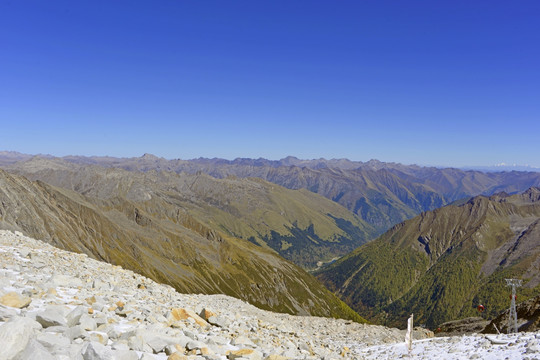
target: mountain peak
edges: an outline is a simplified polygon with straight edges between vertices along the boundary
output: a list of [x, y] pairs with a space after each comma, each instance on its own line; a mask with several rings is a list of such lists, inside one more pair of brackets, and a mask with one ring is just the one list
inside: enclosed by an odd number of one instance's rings
[[160, 158], [152, 154], [146, 153], [140, 157], [140, 159], [147, 160], [159, 160]]

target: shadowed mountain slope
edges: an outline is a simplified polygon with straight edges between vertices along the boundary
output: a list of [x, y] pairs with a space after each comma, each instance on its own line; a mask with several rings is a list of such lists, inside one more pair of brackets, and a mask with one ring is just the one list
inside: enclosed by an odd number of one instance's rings
[[353, 308], [375, 321], [403, 327], [410, 312], [414, 313], [416, 321], [432, 327], [447, 321], [475, 315], [477, 306], [483, 304], [486, 308], [487, 316], [495, 316], [508, 305], [508, 290], [504, 278], [522, 278], [525, 282], [520, 294], [527, 299], [540, 291], [540, 188], [532, 188], [521, 194], [512, 196], [502, 193], [490, 197], [478, 196], [459, 206], [450, 205], [430, 212], [425, 212], [414, 218], [397, 225], [377, 239], [359, 248], [319, 272], [317, 277]]
[[[81, 174], [85, 181], [73, 184], [82, 194], [39, 181], [33, 182], [23, 177], [0, 170], [0, 228], [21, 231], [30, 236], [44, 240], [63, 249], [87, 254], [95, 258], [133, 270], [160, 282], [173, 285], [178, 291], [210, 294], [221, 293], [237, 297], [264, 309], [292, 313], [351, 318], [359, 321], [363, 320], [327, 290], [314, 278], [298, 267], [278, 256], [272, 251], [231, 236], [195, 218], [189, 210], [173, 203], [159, 191], [147, 192], [147, 186], [161, 175], [150, 177], [143, 176], [136, 180], [122, 176], [116, 169], [103, 173], [97, 172], [93, 178], [90, 174]], [[57, 166], [48, 171], [66, 181], [72, 181], [68, 177], [60, 176], [63, 164], [47, 164]], [[110, 182], [103, 182], [102, 176], [114, 180]], [[186, 194], [184, 201], [190, 202], [190, 194]]]

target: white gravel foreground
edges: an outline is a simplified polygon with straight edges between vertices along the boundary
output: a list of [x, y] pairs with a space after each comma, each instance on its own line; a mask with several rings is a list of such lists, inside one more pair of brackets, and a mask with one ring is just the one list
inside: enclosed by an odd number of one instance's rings
[[[172, 287], [159, 284], [125, 269], [91, 259], [84, 255], [66, 252], [16, 232], [0, 231], [0, 360], [7, 359], [131, 359], [135, 360], [164, 359], [178, 360], [257, 359], [277, 360], [294, 359], [540, 359], [540, 332], [505, 335], [475, 335], [414, 340], [411, 355], [404, 345], [404, 331], [377, 326], [358, 324], [343, 320], [286, 315], [260, 310], [240, 300], [222, 295], [198, 295], [177, 293]], [[15, 330], [19, 335], [14, 339]]]

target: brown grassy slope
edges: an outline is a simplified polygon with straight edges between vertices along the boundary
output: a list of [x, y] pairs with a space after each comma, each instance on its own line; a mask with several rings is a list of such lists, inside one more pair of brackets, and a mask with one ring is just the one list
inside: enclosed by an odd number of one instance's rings
[[[257, 178], [243, 178], [231, 177], [219, 179], [203, 174], [179, 174], [161, 171], [135, 172], [96, 166], [81, 166], [56, 159], [36, 159], [19, 164], [11, 170], [34, 180], [41, 180], [56, 186], [72, 190], [84, 195], [105, 200], [120, 196], [136, 203], [155, 218], [170, 218], [176, 216], [169, 208], [182, 209], [200, 222], [213, 229], [218, 230], [232, 237], [241, 238], [275, 251], [289, 260], [306, 268], [313, 268], [318, 261], [326, 261], [345, 254], [374, 237], [375, 230], [339, 204], [305, 190], [290, 190]], [[164, 208], [158, 200], [171, 206]]]
[[[158, 198], [139, 203], [121, 196], [107, 199], [97, 199], [39, 182], [32, 182], [23, 177], [10, 174], [0, 169], [0, 229], [19, 230], [28, 235], [48, 242], [63, 249], [83, 253], [138, 272], [160, 282], [170, 284], [180, 291], [202, 293], [222, 293], [243, 299], [261, 308], [290, 313], [351, 318], [361, 321], [360, 317], [353, 312], [306, 272], [269, 251], [245, 241], [228, 236], [206, 226], [182, 211]], [[174, 214], [174, 216], [157, 216], [145, 211], [141, 204], [151, 207], [149, 202], [155, 202], [151, 208], [162, 207], [160, 214]]]

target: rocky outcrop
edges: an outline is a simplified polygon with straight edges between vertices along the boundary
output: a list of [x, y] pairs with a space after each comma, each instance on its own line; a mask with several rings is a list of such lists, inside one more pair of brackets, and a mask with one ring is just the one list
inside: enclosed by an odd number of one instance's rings
[[456, 320], [448, 322], [442, 324], [436, 329], [435, 334], [438, 336], [451, 336], [467, 334], [478, 333], [482, 331], [490, 322], [480, 317], [470, 317], [464, 319]]
[[[516, 305], [516, 309], [518, 322], [518, 331], [526, 331], [531, 332], [540, 330], [540, 295], [520, 303]], [[485, 328], [483, 332], [486, 333], [497, 333], [497, 329], [501, 332], [508, 332], [509, 308], [491, 321]]]

